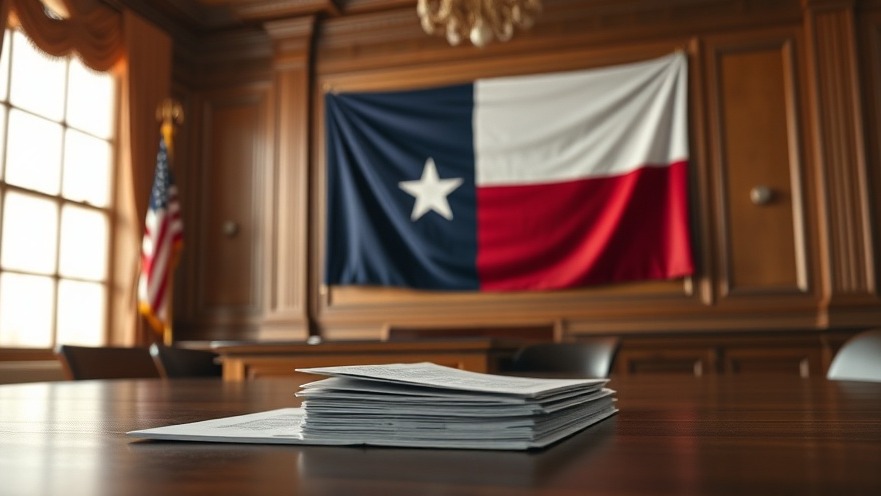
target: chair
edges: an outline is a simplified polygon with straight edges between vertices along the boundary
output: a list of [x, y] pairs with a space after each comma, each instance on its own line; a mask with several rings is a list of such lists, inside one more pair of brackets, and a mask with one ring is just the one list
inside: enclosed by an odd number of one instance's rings
[[847, 340], [836, 354], [827, 373], [827, 378], [833, 380], [848, 380], [881, 382], [881, 328], [860, 333]]
[[160, 378], [160, 372], [147, 348], [137, 347], [90, 347], [66, 345], [59, 345], [58, 353], [67, 377], [74, 380], [99, 379], [141, 378]]
[[222, 368], [218, 361], [219, 355], [211, 351], [164, 346], [153, 343], [150, 348], [150, 354], [162, 370], [164, 376], [169, 378], [180, 377], [222, 377]]
[[617, 338], [608, 338], [597, 338], [577, 342], [555, 343], [544, 343], [526, 346], [517, 352], [510, 363], [511, 371], [520, 374], [532, 373], [562, 375], [574, 377], [597, 378], [609, 377], [612, 365], [621, 341]]

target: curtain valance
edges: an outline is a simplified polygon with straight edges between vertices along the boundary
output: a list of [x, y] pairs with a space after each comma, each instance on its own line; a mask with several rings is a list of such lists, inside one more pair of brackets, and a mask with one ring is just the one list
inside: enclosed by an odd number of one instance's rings
[[[66, 56], [73, 52], [77, 53], [86, 65], [98, 71], [108, 71], [122, 58], [124, 47], [122, 14], [95, 0], [0, 0], [0, 23], [4, 28], [11, 12], [32, 41], [43, 51], [54, 56]], [[47, 13], [47, 5], [52, 11], [63, 13], [64, 18], [52, 16]]]

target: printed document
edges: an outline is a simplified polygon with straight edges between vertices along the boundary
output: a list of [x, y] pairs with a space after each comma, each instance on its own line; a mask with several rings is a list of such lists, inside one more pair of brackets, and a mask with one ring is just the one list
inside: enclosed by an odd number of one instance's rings
[[297, 395], [304, 400], [302, 408], [287, 408], [238, 416], [128, 432], [129, 436], [147, 439], [246, 443], [391, 446], [501, 450], [521, 450], [548, 446], [616, 413], [614, 391], [605, 388], [606, 379], [563, 380], [504, 376], [474, 373], [428, 363], [309, 368], [297, 370], [329, 377], [303, 385]]

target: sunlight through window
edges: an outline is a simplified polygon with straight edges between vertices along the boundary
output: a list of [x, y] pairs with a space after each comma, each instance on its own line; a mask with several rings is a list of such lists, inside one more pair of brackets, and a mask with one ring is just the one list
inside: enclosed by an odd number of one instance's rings
[[71, 206], [63, 208], [61, 219], [61, 245], [59, 265], [60, 274], [64, 277], [72, 277], [100, 281], [104, 279], [106, 274], [107, 244], [108, 240], [108, 224], [105, 215], [97, 211]]
[[0, 332], [0, 340], [5, 346], [48, 347], [52, 345], [52, 331], [54, 299], [53, 281], [50, 277], [36, 276], [8, 273], [0, 273]]
[[2, 244], [0, 242], [0, 264], [3, 268], [45, 274], [55, 273], [56, 251], [56, 239], [58, 224], [58, 210], [55, 202], [39, 197], [12, 192], [8, 192], [5, 196], [3, 215]]
[[112, 243], [113, 186], [118, 80], [112, 73], [101, 73], [88, 68], [76, 56], [52, 57], [43, 53], [18, 29], [6, 29], [0, 61], [0, 347], [51, 348], [58, 344], [102, 345], [106, 343], [109, 293], [110, 247]]
[[34, 47], [21, 32], [15, 30], [12, 41], [11, 60], [12, 65], [10, 90], [10, 103], [16, 107], [23, 109], [52, 120], [61, 121], [64, 116], [64, 109], [66, 77], [66, 61], [51, 58]]

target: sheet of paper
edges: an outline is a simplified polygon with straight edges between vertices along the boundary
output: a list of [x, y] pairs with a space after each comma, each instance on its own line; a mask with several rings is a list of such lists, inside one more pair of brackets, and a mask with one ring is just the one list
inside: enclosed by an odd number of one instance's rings
[[297, 371], [322, 375], [358, 378], [455, 390], [479, 392], [493, 394], [504, 394], [519, 397], [533, 398], [552, 393], [570, 389], [593, 388], [600, 387], [606, 383], [607, 379], [549, 379], [485, 374], [446, 367], [431, 363], [424, 362], [409, 364], [370, 365], [308, 368], [297, 369]]
[[441, 414], [445, 417], [466, 417], [473, 421], [479, 417], [496, 418], [506, 416], [518, 416], [546, 414], [598, 400], [613, 395], [608, 388], [573, 398], [565, 398], [549, 403], [510, 404], [489, 402], [478, 404], [468, 402], [446, 401], [441, 398], [430, 401], [422, 397], [417, 401], [409, 402], [404, 398], [389, 399], [381, 395], [335, 395], [319, 397], [321, 402], [306, 400], [311, 413], [323, 412], [354, 415], [395, 415], [428, 416], [434, 413]]
[[252, 443], [297, 444], [303, 443], [302, 427], [305, 411], [301, 408], [287, 408], [282, 409], [182, 424], [126, 432], [127, 436], [146, 439]]

